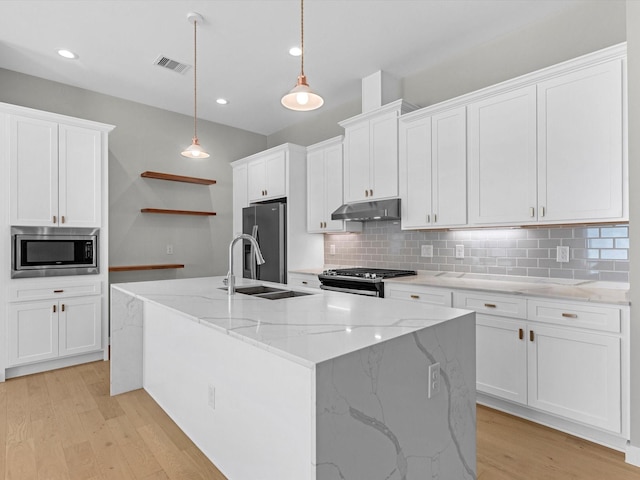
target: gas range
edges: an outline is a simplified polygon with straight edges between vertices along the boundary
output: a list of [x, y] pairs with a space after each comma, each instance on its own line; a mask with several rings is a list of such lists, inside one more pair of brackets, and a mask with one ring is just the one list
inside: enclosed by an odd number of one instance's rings
[[404, 270], [384, 269], [361, 267], [353, 267], [355, 268], [333, 269], [326, 270], [318, 276], [321, 282], [321, 289], [364, 295], [382, 297], [384, 296], [383, 280], [396, 277], [415, 275], [418, 273], [413, 270]]

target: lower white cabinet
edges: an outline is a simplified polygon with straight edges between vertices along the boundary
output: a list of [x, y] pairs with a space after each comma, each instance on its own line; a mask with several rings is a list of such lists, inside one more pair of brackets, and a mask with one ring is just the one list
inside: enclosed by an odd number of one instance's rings
[[433, 288], [426, 286], [410, 284], [384, 282], [384, 286], [385, 298], [391, 298], [403, 300], [408, 300], [420, 303], [452, 307], [452, 291], [445, 289], [437, 288]]
[[295, 286], [320, 289], [321, 282], [320, 281], [317, 274], [308, 273], [292, 272], [288, 272], [287, 284], [291, 286]]
[[[617, 434], [623, 433], [623, 378], [622, 363], [625, 357], [623, 353], [623, 329], [621, 323], [621, 311], [619, 307], [552, 300], [513, 298], [512, 302], [504, 302], [510, 296], [468, 292], [454, 292], [454, 307], [476, 309], [477, 391], [484, 393], [566, 419]], [[495, 309], [495, 314], [487, 313]]]
[[11, 303], [9, 307], [8, 330], [8, 366], [11, 367], [101, 350], [102, 321], [101, 316], [101, 295], [85, 296]]

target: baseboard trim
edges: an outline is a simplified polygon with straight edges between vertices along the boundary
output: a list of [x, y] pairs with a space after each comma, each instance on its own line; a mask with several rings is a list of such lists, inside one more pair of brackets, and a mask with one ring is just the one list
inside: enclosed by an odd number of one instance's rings
[[626, 450], [625, 459], [626, 463], [636, 466], [636, 467], [640, 467], [640, 447], [629, 445]]
[[53, 360], [31, 364], [7, 368], [5, 372], [6, 376], [6, 379], [48, 371], [100, 360], [104, 360], [104, 354], [103, 350], [98, 350], [100, 351], [74, 356], [61, 358]]

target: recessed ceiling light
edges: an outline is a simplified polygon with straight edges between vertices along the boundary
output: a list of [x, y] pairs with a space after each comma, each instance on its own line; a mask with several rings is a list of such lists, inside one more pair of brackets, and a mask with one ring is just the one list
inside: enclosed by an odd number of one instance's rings
[[227, 100], [223, 98], [218, 98], [215, 102], [221, 105], [225, 105], [229, 103], [228, 100]]
[[57, 52], [59, 55], [65, 58], [70, 59], [77, 59], [78, 57], [78, 55], [73, 52], [69, 50], [63, 49], [59, 49]]
[[302, 51], [300, 47], [296, 46], [289, 48], [289, 54], [296, 57], [301, 55]]

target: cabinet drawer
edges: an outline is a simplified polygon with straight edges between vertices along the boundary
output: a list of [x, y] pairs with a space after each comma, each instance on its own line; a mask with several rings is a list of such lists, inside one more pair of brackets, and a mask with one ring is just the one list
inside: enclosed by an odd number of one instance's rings
[[498, 295], [486, 293], [455, 292], [454, 297], [454, 307], [473, 310], [479, 313], [483, 313], [491, 315], [504, 316], [514, 318], [526, 318], [527, 310], [527, 304], [525, 299], [509, 295]]
[[601, 331], [614, 332], [620, 332], [621, 324], [621, 314], [620, 309], [613, 307], [599, 306], [576, 303], [558, 303], [545, 301], [529, 300], [528, 305], [528, 319], [558, 325], [578, 327]]
[[443, 289], [432, 288], [416, 285], [385, 283], [385, 298], [390, 298], [404, 300], [408, 300], [416, 302], [451, 307], [452, 303], [452, 291]]
[[16, 302], [43, 299], [53, 299], [79, 296], [90, 295], [97, 295], [101, 294], [101, 281], [87, 282], [71, 282], [49, 283], [23, 283], [19, 280], [9, 287], [9, 302]]
[[306, 287], [311, 288], [315, 288], [319, 289], [321, 284], [319, 279], [317, 275], [310, 274], [290, 273], [288, 275], [288, 284], [292, 286]]

